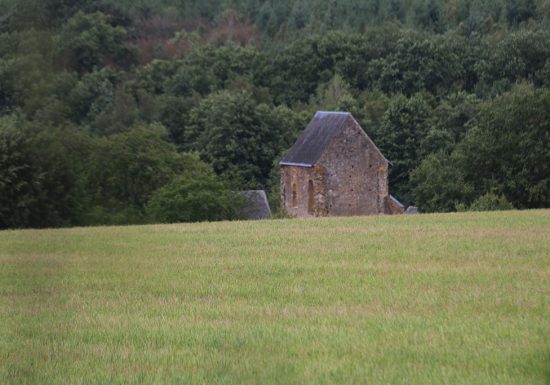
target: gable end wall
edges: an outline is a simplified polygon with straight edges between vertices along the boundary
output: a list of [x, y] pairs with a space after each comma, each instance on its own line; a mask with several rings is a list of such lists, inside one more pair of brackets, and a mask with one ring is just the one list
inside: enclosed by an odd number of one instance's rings
[[354, 119], [350, 118], [348, 122], [334, 138], [321, 157], [318, 163], [327, 169], [326, 188], [326, 206], [328, 214], [338, 216], [369, 215], [385, 213], [385, 200], [388, 195], [388, 162]]

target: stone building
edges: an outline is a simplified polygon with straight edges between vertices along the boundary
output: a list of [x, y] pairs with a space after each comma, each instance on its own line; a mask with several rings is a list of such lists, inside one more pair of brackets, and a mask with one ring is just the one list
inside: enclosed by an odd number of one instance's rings
[[241, 195], [243, 196], [244, 200], [244, 206], [240, 211], [239, 218], [245, 220], [254, 220], [269, 219], [272, 215], [266, 193], [264, 190], [249, 190], [245, 191], [241, 191]]
[[404, 208], [397, 200], [389, 195], [388, 170], [390, 163], [363, 130], [350, 113], [338, 112], [317, 112], [312, 120], [280, 163], [281, 185], [281, 196], [283, 207], [291, 214], [299, 217], [318, 216], [346, 216], [402, 213]]

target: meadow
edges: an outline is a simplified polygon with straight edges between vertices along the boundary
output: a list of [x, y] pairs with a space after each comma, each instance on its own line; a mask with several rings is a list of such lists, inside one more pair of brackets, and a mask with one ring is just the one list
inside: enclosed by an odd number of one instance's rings
[[550, 210], [499, 212], [261, 221], [12, 231], [0, 232], [0, 384], [452, 384], [485, 385], [550, 384]]

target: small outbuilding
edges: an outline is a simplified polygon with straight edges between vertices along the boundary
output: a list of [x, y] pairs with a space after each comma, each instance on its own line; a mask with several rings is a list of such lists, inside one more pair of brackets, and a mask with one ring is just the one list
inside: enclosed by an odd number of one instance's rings
[[242, 219], [253, 220], [270, 219], [272, 214], [265, 190], [249, 190], [247, 191], [242, 191], [241, 193], [244, 198], [244, 207], [241, 209], [240, 216]]
[[404, 207], [389, 194], [388, 178], [389, 162], [349, 112], [317, 112], [312, 120], [280, 162], [281, 183], [280, 187], [282, 204], [289, 214], [300, 217], [317, 216], [343, 216], [403, 213]]

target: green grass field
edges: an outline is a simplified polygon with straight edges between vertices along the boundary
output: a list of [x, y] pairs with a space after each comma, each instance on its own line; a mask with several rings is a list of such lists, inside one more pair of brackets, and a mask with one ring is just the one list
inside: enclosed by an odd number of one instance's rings
[[0, 384], [469, 384], [550, 384], [550, 210], [535, 211], [305, 220], [288, 220], [0, 232]]

